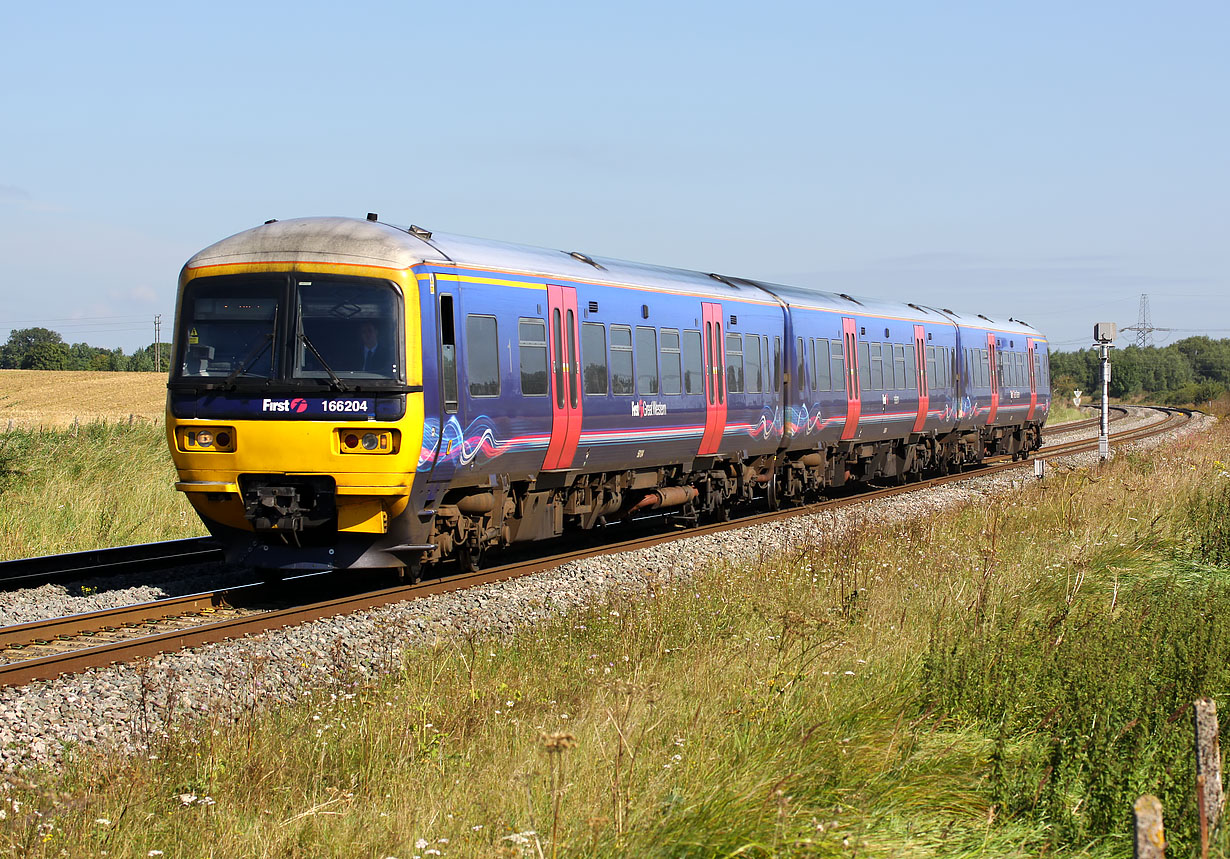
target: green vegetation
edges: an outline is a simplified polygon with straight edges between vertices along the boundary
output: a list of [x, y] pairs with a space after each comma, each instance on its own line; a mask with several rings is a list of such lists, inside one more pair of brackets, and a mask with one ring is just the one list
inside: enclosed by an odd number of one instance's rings
[[[1203, 335], [1184, 339], [1168, 346], [1140, 348], [1133, 346], [1114, 350], [1111, 357], [1112, 369], [1109, 392], [1112, 397], [1174, 405], [1200, 404], [1216, 399], [1230, 388], [1230, 339], [1213, 340]], [[1076, 352], [1055, 352], [1050, 355], [1053, 390], [1060, 396], [1070, 396], [1072, 389], [1082, 389], [1090, 399], [1101, 395], [1101, 370], [1098, 350], [1092, 349]]]
[[[691, 584], [674, 584], [646, 573], [653, 596], [636, 602], [619, 598], [506, 638], [464, 636], [400, 653], [395, 632], [364, 663], [392, 665], [393, 675], [375, 684], [339, 654], [311, 701], [229, 721], [178, 723], [164, 734], [147, 733], [151, 756], [98, 759], [81, 747], [66, 774], [33, 776], [0, 793], [0, 846], [30, 855], [225, 856], [631, 856], [734, 857], [887, 855], [974, 856], [1124, 856], [1130, 849], [1131, 803], [1139, 793], [1156, 792], [1165, 802], [1171, 855], [1194, 855], [1189, 701], [1201, 694], [1223, 695], [1230, 677], [1230, 471], [1211, 454], [1230, 443], [1230, 430], [1223, 426], [1155, 453], [1122, 455], [1105, 468], [1060, 473], [1021, 492], [902, 524], [866, 523], [822, 545], [769, 547], [759, 562], [718, 567]], [[262, 664], [236, 665], [236, 695], [260, 695]], [[1227, 838], [1219, 834], [1213, 854], [1227, 856]], [[148, 705], [173, 712], [174, 695]]]
[[153, 371], [165, 368], [169, 361], [171, 344], [161, 343], [162, 368], [156, 367], [158, 352], [156, 343], [127, 355], [120, 348], [109, 350], [84, 343], [66, 344], [59, 332], [39, 327], [13, 330], [7, 342], [0, 346], [0, 369], [132, 371]]
[[165, 427], [142, 422], [133, 425], [95, 422], [62, 431], [15, 429], [0, 435], [0, 560], [201, 535], [205, 533], [195, 513], [174, 486], [176, 476], [166, 448]]

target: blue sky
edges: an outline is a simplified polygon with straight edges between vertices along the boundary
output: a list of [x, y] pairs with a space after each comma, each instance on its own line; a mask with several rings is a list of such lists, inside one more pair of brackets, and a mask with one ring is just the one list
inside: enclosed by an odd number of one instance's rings
[[153, 314], [171, 320], [177, 270], [199, 248], [272, 217], [379, 212], [383, 219], [440, 230], [1023, 318], [1066, 349], [1087, 344], [1094, 320], [1135, 323], [1140, 293], [1149, 293], [1154, 326], [1230, 333], [1230, 212], [1230, 5], [1223, 2], [731, 3], [368, 2], [40, 3], [0, 2], [0, 332], [37, 323], [60, 330], [67, 340], [131, 349], [151, 342]]

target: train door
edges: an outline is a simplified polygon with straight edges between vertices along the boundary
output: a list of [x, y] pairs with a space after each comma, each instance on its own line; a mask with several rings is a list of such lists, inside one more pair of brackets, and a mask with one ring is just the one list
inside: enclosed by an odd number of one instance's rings
[[917, 324], [913, 326], [914, 332], [914, 343], [916, 374], [916, 383], [918, 394], [918, 410], [912, 430], [916, 433], [924, 431], [929, 407], [929, 395], [928, 380], [926, 370], [926, 352], [924, 326]]
[[988, 333], [987, 338], [989, 361], [990, 408], [987, 423], [989, 425], [993, 424], [997, 415], [999, 396], [999, 380], [997, 370], [998, 360], [996, 342], [996, 337], [994, 333]]
[[[438, 370], [437, 388], [440, 400], [433, 406], [440, 422], [433, 446], [431, 470], [427, 478], [428, 483], [448, 483], [454, 477], [461, 440], [461, 428], [459, 423], [457, 285], [455, 281], [446, 281], [432, 275], [436, 326], [435, 335]], [[423, 441], [429, 442], [426, 433]]]
[[578, 358], [578, 322], [576, 288], [547, 284], [548, 302], [552, 425], [550, 440], [543, 464], [543, 470], [567, 469], [572, 466], [580, 437], [583, 412], [580, 385], [580, 370]]
[[710, 456], [719, 451], [725, 429], [727, 412], [725, 370], [725, 362], [722, 307], [720, 303], [702, 302], [704, 375], [705, 379], [705, 426], [697, 456]]
[[843, 347], [846, 371], [845, 392], [847, 403], [846, 419], [841, 436], [842, 441], [855, 438], [861, 413], [861, 393], [859, 377], [856, 319], [843, 316]]
[[1027, 413], [1026, 420], [1033, 420], [1037, 402], [1037, 390], [1036, 357], [1035, 342], [1033, 338], [1027, 338], [1027, 362], [1029, 378], [1030, 394], [1029, 408]]

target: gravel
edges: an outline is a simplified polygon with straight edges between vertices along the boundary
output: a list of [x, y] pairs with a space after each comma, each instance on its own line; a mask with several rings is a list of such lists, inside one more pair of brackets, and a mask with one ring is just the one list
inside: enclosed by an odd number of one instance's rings
[[[647, 594], [655, 582], [686, 579], [715, 562], [758, 557], [785, 547], [814, 544], [817, 533], [836, 534], [874, 518], [877, 523], [906, 520], [1020, 488], [1033, 479], [1024, 471], [1007, 471], [951, 483], [925, 492], [911, 493], [714, 535], [692, 537], [646, 549], [574, 562], [533, 576], [310, 623], [280, 631], [0, 691], [0, 770], [12, 772], [32, 765], [60, 763], [64, 743], [73, 742], [100, 749], [139, 752], [176, 722], [198, 715], [227, 719], [249, 717], [255, 707], [312, 696], [330, 685], [372, 679], [397, 667], [403, 649], [460, 634], [510, 632], [604, 598], [614, 591], [630, 597]], [[66, 587], [52, 585], [7, 593], [0, 623], [10, 624], [199, 591], [219, 584], [217, 569], [184, 570], [174, 582], [126, 584], [109, 580]], [[1203, 431], [1214, 419], [1202, 416], [1162, 437], [1133, 443], [1130, 448], [1147, 448], [1182, 435]], [[1115, 422], [1114, 432], [1152, 422], [1157, 412], [1135, 408], [1131, 417]], [[1097, 452], [1058, 457], [1049, 466], [1084, 467], [1097, 463]], [[1091, 435], [1087, 430], [1047, 438], [1050, 445]], [[236, 582], [251, 578], [238, 571]]]

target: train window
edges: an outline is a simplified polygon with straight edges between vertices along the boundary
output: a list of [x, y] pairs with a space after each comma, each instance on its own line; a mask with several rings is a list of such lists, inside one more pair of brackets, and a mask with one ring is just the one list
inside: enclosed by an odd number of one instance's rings
[[600, 323], [581, 323], [581, 340], [583, 367], [583, 386], [585, 394], [604, 395], [608, 392], [608, 376], [605, 327]]
[[519, 322], [519, 355], [521, 390], [522, 396], [547, 396], [549, 387], [548, 382], [546, 325], [543, 320], [521, 318]]
[[929, 388], [933, 388], [940, 387], [941, 385], [937, 371], [937, 347], [928, 345], [926, 348], [926, 374], [927, 384]]
[[704, 383], [701, 342], [701, 333], [696, 330], [688, 330], [683, 332], [682, 343], [683, 373], [684, 391], [688, 394], [704, 394]]
[[637, 392], [643, 395], [648, 394], [653, 395], [658, 393], [658, 367], [657, 330], [651, 327], [636, 327], [636, 348]]
[[780, 392], [782, 387], [781, 380], [781, 366], [782, 362], [781, 349], [781, 340], [780, 336], [774, 336], [773, 341], [773, 353], [772, 376], [774, 388], [774, 392]]
[[771, 367], [769, 355], [769, 339], [767, 335], [760, 336], [761, 346], [763, 381], [763, 392], [768, 393], [773, 392]]
[[797, 374], [796, 387], [801, 392], [807, 390], [806, 359], [806, 353], [804, 347], [804, 340], [801, 338], [796, 338], [797, 368]]
[[990, 354], [988, 349], [980, 349], [980, 360], [983, 382], [983, 386], [989, 388], [992, 382], [990, 368]]
[[904, 390], [907, 388], [906, 377], [905, 346], [898, 344], [893, 344], [894, 390]]
[[181, 342], [185, 343], [180, 375], [187, 377], [231, 376], [263, 379], [273, 377], [278, 371], [277, 351], [274, 346], [280, 298], [285, 283], [272, 281], [211, 283], [209, 278], [190, 283], [187, 287], [184, 302]]
[[496, 317], [470, 314], [466, 318], [466, 374], [470, 397], [491, 397], [498, 396], [500, 391], [499, 348]]
[[449, 294], [440, 294], [441, 373], [441, 387], [444, 411], [448, 413], [456, 413], [458, 409], [458, 388], [456, 358], [455, 329], [453, 306], [453, 296]]
[[633, 378], [632, 334], [630, 326], [612, 325], [610, 329], [611, 390], [613, 394], [633, 394]]
[[831, 386], [829, 353], [830, 345], [827, 339], [820, 338], [812, 340], [813, 378], [818, 391], [829, 391]]
[[682, 367], [679, 332], [675, 329], [665, 329], [661, 329], [661, 351], [660, 358], [662, 378], [662, 394], [680, 394], [682, 389]]
[[877, 342], [869, 343], [870, 367], [870, 390], [884, 390], [884, 380], [882, 350], [882, 344]]
[[861, 391], [871, 390], [871, 365], [869, 344], [865, 341], [859, 341], [858, 346], [858, 354], [857, 363]]
[[915, 346], [911, 346], [903, 349], [904, 370], [905, 378], [905, 390], [917, 390], [917, 373], [916, 350]]
[[745, 368], [745, 393], [760, 393], [763, 388], [760, 361], [761, 355], [759, 337], [755, 335], [747, 335], [745, 342], [744, 364]]
[[571, 408], [576, 409], [579, 403], [578, 380], [578, 361], [576, 335], [576, 319], [574, 310], [568, 309], [565, 329], [567, 340], [567, 364], [566, 373], [568, 381], [569, 397]]
[[404, 350], [397, 331], [400, 303], [394, 290], [387, 285], [363, 283], [313, 276], [311, 280], [296, 280], [296, 308], [293, 377], [301, 379], [328, 380], [336, 385], [340, 380], [397, 379], [401, 377]]
[[838, 340], [831, 340], [829, 344], [829, 359], [831, 382], [831, 389], [840, 391], [844, 390], [846, 371], [842, 343]]
[[728, 393], [744, 393], [744, 370], [742, 337], [738, 334], [727, 334], [725, 339], [727, 387]]

